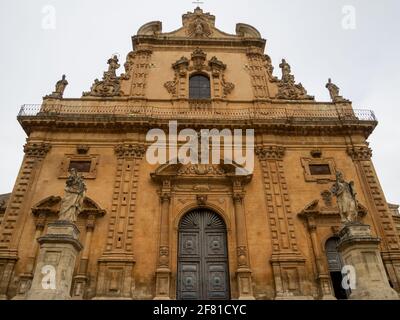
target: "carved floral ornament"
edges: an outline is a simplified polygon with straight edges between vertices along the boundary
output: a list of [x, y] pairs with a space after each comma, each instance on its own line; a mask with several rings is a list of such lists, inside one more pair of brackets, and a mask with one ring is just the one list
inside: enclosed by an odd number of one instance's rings
[[174, 80], [166, 82], [164, 86], [173, 97], [177, 97], [179, 91], [178, 86], [180, 83], [179, 79], [183, 79], [186, 80], [186, 87], [188, 87], [188, 82], [190, 75], [194, 74], [197, 72], [207, 73], [211, 77], [219, 81], [222, 87], [223, 95], [222, 93], [222, 98], [226, 98], [235, 88], [234, 84], [226, 81], [225, 76], [226, 65], [215, 56], [210, 59], [207, 64], [207, 54], [202, 49], [198, 48], [193, 51], [190, 61], [185, 55], [171, 65], [175, 73], [174, 76]]

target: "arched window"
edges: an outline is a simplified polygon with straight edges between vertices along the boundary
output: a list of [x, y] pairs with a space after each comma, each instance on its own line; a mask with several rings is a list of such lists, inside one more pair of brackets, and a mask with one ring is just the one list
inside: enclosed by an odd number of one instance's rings
[[210, 99], [211, 97], [210, 81], [208, 77], [203, 75], [195, 75], [191, 77], [190, 76], [189, 87], [189, 98], [192, 99]]

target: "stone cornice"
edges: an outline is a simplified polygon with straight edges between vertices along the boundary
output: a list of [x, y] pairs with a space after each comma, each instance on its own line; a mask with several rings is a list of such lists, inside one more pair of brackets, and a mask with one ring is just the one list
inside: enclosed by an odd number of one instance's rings
[[265, 49], [266, 40], [262, 39], [243, 39], [211, 38], [201, 39], [182, 37], [160, 37], [141, 35], [139, 36], [137, 35], [132, 37], [133, 48], [135, 48], [140, 45], [141, 46], [145, 44], [148, 45], [165, 47], [172, 46], [179, 46], [208, 47], [215, 47], [238, 48], [257, 47], [263, 50]]
[[[360, 134], [367, 138], [373, 131], [377, 125], [377, 121], [360, 121], [356, 120], [343, 123], [336, 121], [331, 121], [317, 122], [313, 121], [297, 123], [282, 120], [260, 119], [261, 120], [225, 119], [206, 118], [204, 119], [178, 119], [179, 125], [194, 128], [240, 128], [244, 129], [248, 128], [255, 129], [257, 133], [268, 132], [268, 133], [300, 136], [313, 135], [324, 135], [328, 136], [337, 135]], [[169, 119], [153, 119], [135, 118], [127, 116], [107, 115], [81, 115], [77, 117], [73, 115], [41, 115], [39, 116], [20, 116], [18, 119], [23, 128], [28, 135], [32, 132], [42, 130], [54, 132], [65, 131], [79, 132], [84, 128], [93, 132], [106, 132], [119, 133], [137, 131], [145, 131], [152, 127], [164, 128], [168, 128]]]

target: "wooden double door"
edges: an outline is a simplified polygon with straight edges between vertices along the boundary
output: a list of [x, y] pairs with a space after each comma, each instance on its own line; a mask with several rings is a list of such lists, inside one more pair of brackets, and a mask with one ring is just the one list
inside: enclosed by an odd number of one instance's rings
[[209, 210], [198, 209], [190, 212], [183, 217], [180, 223], [179, 230], [178, 262], [177, 289], [177, 299], [182, 300], [230, 300], [228, 260], [226, 226], [220, 216]]

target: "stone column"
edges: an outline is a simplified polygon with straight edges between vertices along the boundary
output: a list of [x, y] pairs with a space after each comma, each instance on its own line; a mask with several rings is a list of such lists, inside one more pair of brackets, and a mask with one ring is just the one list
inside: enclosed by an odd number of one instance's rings
[[51, 149], [51, 145], [46, 143], [36, 143], [28, 142], [24, 147], [25, 156], [20, 169], [16, 182], [0, 227], [0, 300], [8, 298], [7, 294], [11, 281], [15, 265], [18, 260], [18, 247], [20, 238], [23, 231], [23, 227], [28, 216], [27, 212], [30, 210], [29, 206], [36, 187], [37, 179], [41, 172], [43, 161], [48, 153]]
[[362, 300], [360, 299], [389, 300], [398, 300], [399, 296], [397, 292], [390, 287], [387, 275], [380, 255], [379, 246], [381, 239], [371, 236], [370, 226], [360, 223], [352, 223], [344, 226], [339, 232], [340, 239], [338, 245], [338, 251], [340, 252], [345, 265], [354, 267], [354, 274], [349, 273], [349, 277], [355, 276], [355, 288], [351, 288], [351, 293], [349, 299]]
[[322, 300], [337, 300], [334, 296], [333, 289], [331, 285], [330, 276], [328, 272], [325, 269], [323, 265], [323, 260], [320, 249], [320, 242], [317, 233], [317, 227], [315, 222], [315, 218], [312, 216], [307, 216], [307, 224], [311, 239], [312, 247], [314, 254], [316, 264], [317, 274], [317, 278], [320, 289], [320, 295]]
[[249, 263], [248, 253], [247, 238], [247, 232], [246, 228], [245, 215], [243, 205], [244, 194], [242, 186], [240, 180], [235, 180], [233, 188], [233, 196], [235, 215], [236, 234], [237, 250], [237, 273], [236, 273], [238, 285], [239, 295], [239, 299], [247, 300], [251, 300], [255, 299], [253, 294], [252, 283], [251, 271]]
[[136, 207], [138, 192], [139, 168], [146, 150], [142, 144], [137, 143], [135, 144], [121, 144], [115, 146], [115, 153], [117, 161], [112, 204], [109, 217], [109, 223], [106, 238], [106, 247], [102, 255], [99, 259], [98, 271], [97, 275], [95, 299], [126, 299], [130, 300], [135, 295], [134, 268], [135, 264], [134, 243], [134, 224], [136, 213]]
[[70, 293], [76, 258], [83, 245], [78, 241], [80, 232], [74, 223], [64, 221], [59, 221], [49, 224], [47, 234], [39, 238], [40, 250], [34, 275], [31, 288], [27, 295], [27, 300], [66, 300], [71, 299]]
[[304, 299], [312, 299], [310, 282], [306, 274], [305, 267], [305, 259], [299, 249], [298, 246], [293, 213], [287, 184], [285, 176], [285, 167], [283, 161], [285, 150], [284, 146], [270, 145], [260, 145], [256, 147], [255, 152], [260, 162], [263, 176], [264, 187], [267, 209], [266, 215], [269, 225], [272, 238], [271, 245], [272, 249], [271, 262], [273, 272], [276, 295], [275, 299], [291, 299], [295, 300]]
[[90, 252], [92, 236], [95, 226], [95, 220], [96, 218], [94, 214], [88, 216], [86, 223], [86, 234], [84, 248], [82, 254], [81, 260], [79, 265], [78, 274], [74, 278], [72, 297], [75, 300], [83, 300], [86, 289], [88, 280], [87, 272], [89, 256]]
[[169, 181], [165, 181], [163, 184], [163, 189], [160, 196], [161, 202], [161, 214], [160, 237], [159, 254], [157, 267], [156, 274], [156, 295], [154, 300], [170, 300], [170, 279], [171, 275], [170, 262], [170, 257], [169, 253], [170, 249], [169, 242], [169, 214], [170, 202], [171, 198]]

